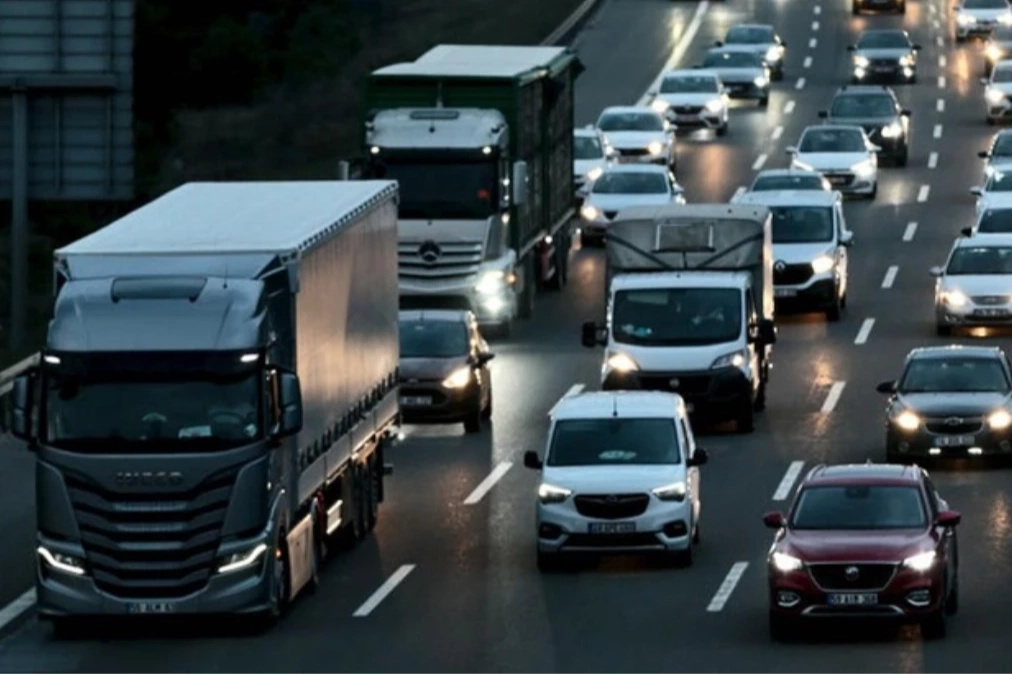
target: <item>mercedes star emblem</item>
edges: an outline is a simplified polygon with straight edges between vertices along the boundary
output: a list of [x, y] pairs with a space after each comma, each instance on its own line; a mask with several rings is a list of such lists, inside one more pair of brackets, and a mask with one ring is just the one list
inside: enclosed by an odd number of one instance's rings
[[780, 272], [781, 272], [785, 271], [786, 267], [786, 263], [785, 262], [781, 260], [782, 261], [777, 261], [774, 266], [775, 271]]
[[857, 580], [859, 576], [859, 568], [855, 566], [850, 566], [845, 569], [844, 573], [846, 580], [852, 582]]
[[440, 247], [435, 241], [427, 240], [421, 244], [418, 250], [418, 254], [426, 264], [433, 265], [440, 257], [442, 252]]

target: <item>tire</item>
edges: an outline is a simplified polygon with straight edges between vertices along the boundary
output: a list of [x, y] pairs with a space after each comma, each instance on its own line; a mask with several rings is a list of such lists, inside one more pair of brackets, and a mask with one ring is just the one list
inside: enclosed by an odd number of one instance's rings
[[877, 196], [878, 187], [877, 178], [873, 188], [873, 189], [868, 198], [871, 202], [875, 200]]
[[728, 124], [726, 121], [723, 125], [719, 126], [716, 130], [716, 135], [719, 137], [725, 137], [728, 132]]
[[794, 627], [790, 619], [770, 611], [768, 620], [770, 639], [775, 642], [787, 642], [791, 639]]
[[753, 407], [756, 412], [760, 412], [766, 409], [766, 392], [768, 377], [764, 372], [764, 366], [760, 363], [760, 377], [762, 377]]
[[467, 415], [463, 422], [465, 433], [470, 434], [475, 434], [481, 432], [483, 416], [479, 401], [478, 407], [473, 411]]
[[936, 334], [941, 337], [947, 337], [952, 335], [952, 328], [953, 327], [939, 324], [936, 327]]
[[754, 419], [755, 413], [753, 405], [750, 400], [743, 408], [736, 420], [737, 430], [738, 434], [750, 434], [754, 432]]
[[376, 455], [368, 462], [364, 485], [363, 498], [364, 534], [368, 534], [374, 530], [378, 522], [379, 514], [379, 500], [380, 488], [379, 483], [382, 479], [382, 467], [378, 465]]
[[274, 561], [271, 565], [272, 572], [271, 583], [271, 595], [269, 608], [259, 616], [257, 622], [262, 630], [269, 630], [281, 619], [288, 607], [290, 578], [287, 548], [285, 544], [285, 534], [283, 530], [279, 530], [275, 544], [276, 549], [280, 548], [280, 556], [273, 551], [268, 552]]
[[701, 542], [701, 527], [699, 522], [697, 521], [694, 527], [694, 531], [692, 539], [692, 544], [698, 546]]
[[946, 599], [944, 607], [945, 613], [951, 616], [958, 613], [959, 605], [959, 592], [958, 569], [954, 580], [953, 587], [950, 591]]

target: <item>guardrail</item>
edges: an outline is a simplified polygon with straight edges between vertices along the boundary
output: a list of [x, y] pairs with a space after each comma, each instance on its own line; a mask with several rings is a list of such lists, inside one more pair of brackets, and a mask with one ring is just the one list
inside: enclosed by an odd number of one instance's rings
[[9, 404], [8, 395], [12, 389], [14, 380], [29, 369], [39, 364], [40, 353], [35, 353], [12, 366], [0, 372], [0, 408], [2, 408], [2, 414], [0, 414], [0, 431], [6, 432], [10, 428], [11, 416], [11, 409]]

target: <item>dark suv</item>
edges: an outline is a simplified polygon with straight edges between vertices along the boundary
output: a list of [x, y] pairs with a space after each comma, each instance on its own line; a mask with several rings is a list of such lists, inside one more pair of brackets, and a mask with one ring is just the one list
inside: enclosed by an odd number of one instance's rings
[[829, 110], [819, 111], [819, 117], [835, 124], [857, 125], [863, 127], [872, 142], [882, 148], [879, 157], [901, 167], [907, 165], [909, 148], [909, 126], [910, 110], [902, 108], [895, 94], [891, 88], [884, 86], [857, 85], [840, 87], [834, 97]]

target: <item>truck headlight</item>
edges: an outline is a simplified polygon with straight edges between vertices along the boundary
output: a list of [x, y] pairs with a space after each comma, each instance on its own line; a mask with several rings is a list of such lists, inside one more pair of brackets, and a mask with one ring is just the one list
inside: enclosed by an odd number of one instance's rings
[[602, 211], [596, 207], [591, 205], [584, 205], [581, 209], [581, 217], [588, 221], [598, 221], [603, 215]]
[[835, 265], [835, 260], [830, 255], [821, 255], [813, 260], [811, 264], [814, 274], [823, 274], [833, 269]]
[[707, 102], [704, 107], [708, 112], [714, 113], [718, 113], [723, 109], [724, 105], [723, 101], [719, 99], [715, 99]]
[[869, 159], [853, 165], [850, 170], [861, 177], [866, 178], [874, 175], [876, 168], [875, 164]]
[[748, 361], [748, 353], [744, 350], [740, 350], [719, 356], [711, 365], [711, 369], [727, 367], [733, 367], [742, 368]]
[[903, 562], [903, 566], [918, 572], [925, 572], [931, 569], [936, 559], [936, 553], [932, 550], [906, 558]]
[[506, 274], [501, 270], [487, 270], [481, 274], [475, 288], [477, 292], [483, 295], [496, 295], [501, 293], [506, 287]]
[[600, 167], [596, 167], [587, 172], [586, 177], [587, 181], [596, 181], [603, 173], [603, 169]]
[[663, 143], [654, 141], [647, 146], [647, 150], [650, 155], [660, 155], [665, 150], [665, 146]]
[[1001, 91], [995, 88], [988, 88], [985, 93], [985, 97], [988, 102], [992, 104], [999, 104], [1005, 100], [1005, 94]]
[[269, 548], [266, 544], [260, 543], [250, 549], [231, 554], [223, 557], [218, 562], [218, 566], [217, 573], [224, 574], [249, 568], [259, 563], [262, 558]]
[[869, 59], [863, 56], [855, 56], [853, 60], [854, 66], [858, 68], [867, 68], [870, 64]]
[[621, 352], [613, 354], [607, 358], [606, 365], [613, 370], [625, 373], [638, 370], [638, 364], [632, 358]]
[[962, 292], [958, 290], [951, 290], [949, 291], [943, 292], [942, 296], [943, 302], [951, 307], [961, 307], [966, 305], [970, 299]]
[[546, 483], [541, 483], [538, 489], [538, 496], [540, 501], [544, 504], [550, 504], [563, 502], [572, 494], [571, 490]]
[[988, 424], [992, 430], [1003, 430], [1008, 428], [1012, 423], [1012, 415], [1008, 412], [1004, 410], [999, 410], [990, 414], [987, 419]]
[[57, 571], [76, 576], [82, 576], [86, 573], [84, 561], [73, 556], [51, 551], [47, 548], [43, 546], [37, 546], [37, 553], [48, 567]]
[[453, 371], [446, 379], [441, 382], [443, 387], [450, 389], [461, 389], [465, 387], [471, 382], [472, 370], [469, 366], [463, 366]]
[[894, 420], [895, 424], [902, 429], [909, 431], [914, 431], [919, 428], [921, 421], [918, 415], [908, 410], [899, 414]]
[[883, 128], [882, 133], [883, 138], [899, 138], [903, 133], [903, 126], [898, 122], [893, 122]]
[[681, 481], [656, 488], [651, 492], [662, 501], [675, 501], [679, 502], [684, 501], [687, 494], [686, 484]]
[[803, 561], [794, 556], [780, 552], [774, 552], [772, 555], [772, 562], [774, 567], [781, 572], [788, 572], [800, 570], [803, 566]]

